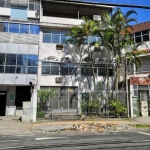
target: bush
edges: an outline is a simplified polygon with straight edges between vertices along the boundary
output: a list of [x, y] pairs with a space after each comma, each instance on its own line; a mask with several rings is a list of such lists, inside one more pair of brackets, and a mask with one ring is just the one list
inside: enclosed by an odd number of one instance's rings
[[37, 118], [44, 118], [45, 113], [43, 112], [45, 111], [38, 111], [37, 114]]
[[127, 108], [118, 100], [111, 100], [109, 104], [111, 110], [112, 109], [114, 112], [116, 117], [120, 117], [122, 115], [126, 115], [127, 113]]

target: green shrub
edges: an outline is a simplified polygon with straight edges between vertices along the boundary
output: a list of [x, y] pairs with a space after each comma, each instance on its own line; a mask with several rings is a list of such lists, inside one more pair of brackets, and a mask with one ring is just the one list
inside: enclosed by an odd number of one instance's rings
[[118, 100], [111, 100], [109, 104], [111, 110], [112, 109], [113, 110], [116, 116], [116, 117], [120, 117], [122, 115], [126, 115], [127, 113], [127, 108]]
[[44, 118], [45, 113], [43, 112], [45, 111], [38, 111], [37, 114], [37, 118]]

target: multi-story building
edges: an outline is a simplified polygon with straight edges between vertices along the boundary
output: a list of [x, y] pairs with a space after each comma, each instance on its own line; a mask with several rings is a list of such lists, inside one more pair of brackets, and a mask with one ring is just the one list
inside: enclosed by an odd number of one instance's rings
[[143, 43], [136, 49], [140, 52], [138, 57], [140, 58], [142, 66], [138, 68], [135, 67], [135, 64], [130, 70], [129, 68], [129, 73], [128, 78], [130, 82], [129, 83], [129, 90], [130, 108], [130, 112], [132, 119], [133, 117], [142, 116], [150, 116], [150, 22], [145, 22], [133, 26], [134, 40], [135, 44], [141, 42]]
[[[90, 92], [93, 87], [91, 83], [89, 88], [88, 82], [92, 80], [90, 76], [90, 69], [89, 64], [82, 63], [79, 67], [78, 60], [77, 50], [74, 45], [65, 44], [64, 41], [68, 38], [65, 34], [75, 25], [80, 25], [82, 22], [82, 16], [86, 16], [92, 19], [100, 19], [100, 15], [101, 15], [107, 12], [112, 12], [113, 7], [107, 6], [103, 6], [86, 2], [72, 1], [41, 0], [0, 0], [0, 74], [0, 97], [1, 101], [0, 106], [0, 115], [21, 115], [24, 121], [36, 121], [37, 95], [37, 90], [44, 88], [56, 88], [56, 97], [50, 101], [50, 112], [55, 113], [74, 113], [72, 114], [80, 113], [81, 101], [86, 93]], [[95, 64], [95, 74], [97, 82], [102, 80], [104, 75], [106, 76], [105, 64], [99, 64]], [[87, 68], [89, 74], [88, 81], [85, 73], [83, 68]], [[96, 41], [100, 37], [91, 37], [91, 41]], [[29, 82], [35, 86], [31, 93], [31, 86], [29, 86]], [[110, 68], [110, 76], [112, 76], [112, 68]], [[98, 54], [95, 54], [95, 59], [100, 56]], [[31, 102], [29, 103], [25, 103], [23, 111], [23, 102]]]
[[[35, 86], [37, 83], [38, 57], [39, 41], [39, 17], [40, 3], [39, 1], [21, 0], [0, 0], [0, 116], [13, 116], [15, 115], [20, 116], [24, 115], [22, 110], [23, 102], [31, 102], [31, 94], [30, 89], [29, 82], [32, 82]], [[32, 111], [36, 109], [33, 105], [33, 101], [30, 105], [30, 107], [33, 108]], [[29, 119], [33, 120], [33, 116]], [[29, 109], [26, 113], [29, 114]], [[36, 115], [33, 111], [32, 114]]]
[[[99, 19], [101, 14], [112, 11], [113, 7], [102, 6], [97, 4], [93, 4], [85, 2], [73, 1], [67, 2], [69, 1], [61, 1], [45, 0], [41, 0], [41, 6], [40, 25], [41, 29], [40, 31], [39, 54], [39, 58], [38, 81], [38, 89], [43, 88], [56, 88], [56, 97], [50, 100], [50, 104], [48, 104], [50, 108], [50, 112], [58, 114], [67, 113], [72, 114], [81, 113], [81, 102], [85, 94], [89, 93], [93, 87], [92, 81], [92, 77], [90, 77], [90, 70], [89, 64], [83, 63], [79, 66], [78, 63], [79, 56], [78, 51], [75, 46], [64, 43], [64, 40], [70, 38], [65, 35], [73, 26], [81, 24], [83, 20], [81, 19], [84, 15], [91, 19]], [[102, 64], [95, 64], [95, 70], [96, 82], [99, 82], [104, 78], [102, 77], [107, 75], [102, 72], [105, 72]], [[91, 41], [95, 41], [99, 39], [99, 37], [91, 37]], [[89, 75], [85, 74], [84, 70], [87, 66]], [[97, 53], [95, 59], [100, 57]], [[110, 76], [112, 76], [111, 72], [112, 70], [110, 68]], [[86, 76], [89, 76], [89, 81]], [[88, 80], [90, 83], [90, 88], [88, 82]], [[86, 45], [84, 48], [86, 49]]]

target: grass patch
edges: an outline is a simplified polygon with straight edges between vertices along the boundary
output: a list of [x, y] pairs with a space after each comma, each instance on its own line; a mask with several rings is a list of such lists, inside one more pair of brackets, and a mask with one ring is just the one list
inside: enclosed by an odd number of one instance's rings
[[150, 125], [144, 124], [129, 124], [130, 126], [138, 128], [149, 128], [150, 130]]

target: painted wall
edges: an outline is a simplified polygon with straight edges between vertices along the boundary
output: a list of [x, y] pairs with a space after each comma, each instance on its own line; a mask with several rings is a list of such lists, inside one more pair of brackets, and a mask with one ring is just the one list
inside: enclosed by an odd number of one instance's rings
[[10, 8], [6, 8], [0, 7], [0, 16], [10, 16], [11, 12], [11, 9]]
[[7, 89], [7, 93], [6, 106], [14, 106], [15, 105], [15, 101], [16, 87], [14, 86], [8, 86]]

